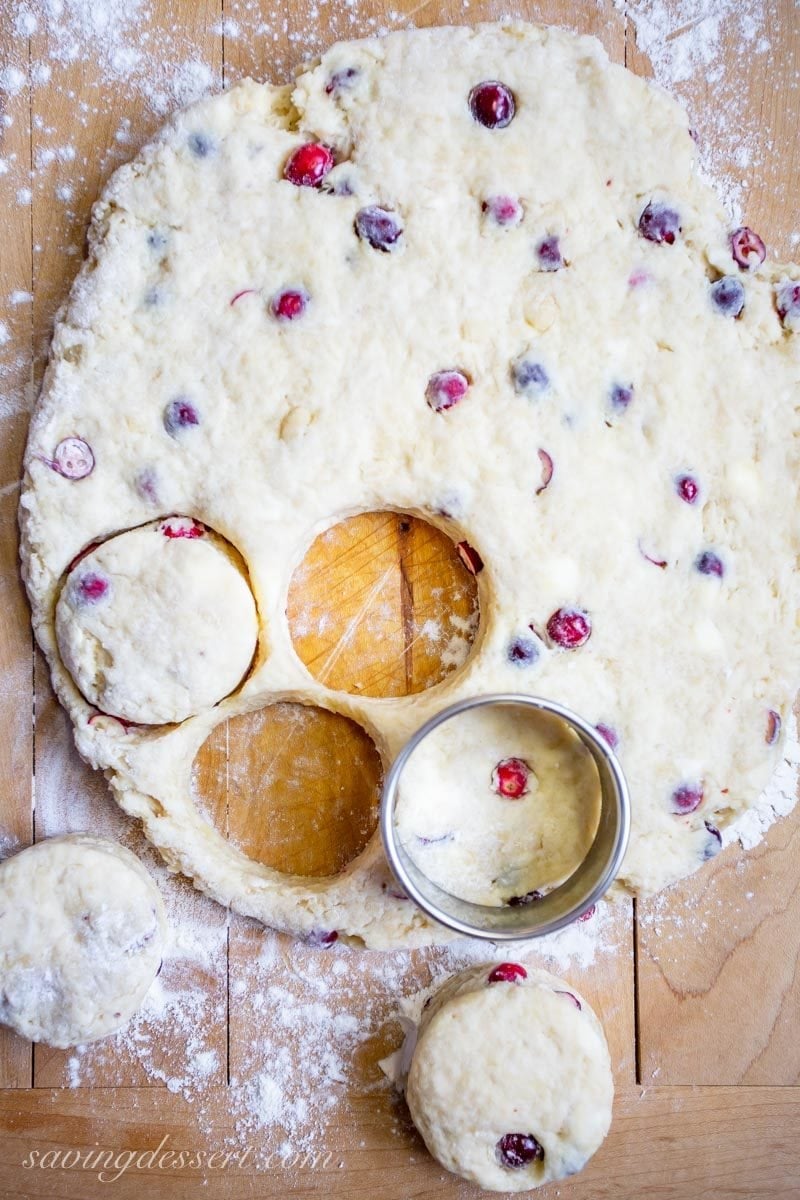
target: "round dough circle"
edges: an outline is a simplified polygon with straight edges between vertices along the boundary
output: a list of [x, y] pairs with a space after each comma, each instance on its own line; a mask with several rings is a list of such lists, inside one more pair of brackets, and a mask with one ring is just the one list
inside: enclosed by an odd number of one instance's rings
[[166, 916], [158, 888], [136, 856], [117, 843], [85, 834], [71, 834], [37, 843], [0, 863], [0, 1019], [24, 1037], [63, 1048], [100, 1039], [123, 1027], [136, 1011], [159, 970], [167, 934]]
[[[191, 762], [216, 721], [287, 698], [334, 709], [365, 725], [388, 761], [425, 718], [467, 694], [520, 691], [543, 695], [613, 729], [632, 795], [632, 833], [620, 885], [646, 895], [697, 869], [719, 845], [719, 830], [754, 803], [781, 755], [776, 719], [791, 713], [800, 649], [793, 574], [800, 536], [795, 518], [800, 322], [780, 316], [775, 290], [800, 270], [770, 261], [743, 271], [732, 260], [729, 221], [699, 173], [685, 112], [671, 98], [608, 60], [599, 42], [557, 30], [515, 24], [412, 31], [333, 47], [288, 88], [246, 81], [177, 115], [133, 163], [117, 171], [93, 211], [89, 258], [57, 323], [46, 381], [31, 426], [21, 507], [23, 561], [36, 632], [85, 758], [108, 774], [117, 799], [144, 827], [165, 858], [219, 900], [278, 928], [306, 934], [334, 929], [375, 946], [417, 944], [444, 936], [392, 887], [377, 837], [341, 876], [310, 884], [253, 863], [204, 820], [192, 801]], [[72, 558], [92, 541], [174, 512], [190, 513], [234, 544], [246, 562], [264, 630], [264, 654], [235, 696], [168, 731], [129, 730], [95, 719], [57, 656], [53, 615], [60, 581]], [[311, 679], [293, 651], [284, 609], [291, 572], [314, 536], [345, 514], [382, 508], [419, 514], [479, 553], [481, 626], [469, 660], [436, 688], [401, 701], [344, 696]], [[319, 188], [296, 186], [282, 176], [289, 156], [311, 139], [335, 148], [336, 163]], [[467, 98], [481, 81], [500, 81], [514, 93], [515, 116], [502, 130], [475, 122]], [[738, 319], [715, 306], [711, 280], [734, 274], [746, 301]], [[164, 425], [178, 398], [189, 418]], [[691, 503], [677, 483], [685, 474], [696, 482]]]
[[224, 541], [187, 518], [172, 518], [112, 537], [78, 561], [67, 576], [56, 610], [56, 635], [61, 656], [84, 697], [104, 713], [133, 723], [152, 724], [179, 722], [221, 700], [238, 686], [250, 665], [256, 647], [258, 630], [255, 604], [248, 585]]
[[[526, 967], [527, 977], [508, 982], [488, 982], [497, 963], [467, 970], [448, 981], [423, 1013], [406, 1085], [406, 1097], [412, 1117], [432, 1155], [449, 1170], [489, 1190], [509, 1192], [526, 1190], [577, 1173], [598, 1149], [610, 1128], [614, 1088], [609, 1054], [603, 1029], [591, 1008], [573, 986], [548, 973]], [[514, 1169], [501, 1163], [497, 1145], [506, 1134], [534, 1136], [544, 1155]]]

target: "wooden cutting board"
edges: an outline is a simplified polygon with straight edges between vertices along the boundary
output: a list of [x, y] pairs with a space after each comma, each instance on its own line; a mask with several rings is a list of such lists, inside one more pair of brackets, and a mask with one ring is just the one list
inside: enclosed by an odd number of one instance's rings
[[[540, 1195], [575, 1200], [742, 1200], [800, 1196], [800, 972], [800, 815], [778, 823], [753, 851], [731, 847], [691, 880], [649, 904], [619, 904], [608, 926], [616, 950], [569, 974], [598, 1008], [611, 1044], [618, 1090], [612, 1134], [584, 1173]], [[59, 54], [44, 21], [20, 37], [20, 16], [7, 5], [0, 12], [1, 78], [24, 82], [3, 95], [2, 156], [8, 168], [0, 177], [0, 295], [32, 293], [2, 313], [11, 340], [0, 346], [1, 390], [26, 397], [0, 415], [0, 653], [5, 685], [0, 696], [0, 832], [21, 842], [87, 826], [116, 833], [146, 852], [136, 831], [111, 807], [103, 782], [78, 761], [40, 657], [32, 649], [26, 604], [18, 581], [16, 517], [19, 467], [33, 385], [41, 378], [53, 315], [76, 272], [90, 205], [105, 177], [157, 128], [160, 118], [109, 62]], [[78, 1166], [28, 1169], [31, 1151], [152, 1150], [167, 1136], [170, 1146], [228, 1150], [242, 1140], [232, 1113], [229, 1081], [249, 1066], [259, 1033], [258, 1017], [241, 982], [264, 936], [259, 928], [198, 897], [202, 919], [221, 931], [224, 970], [187, 969], [224, 1016], [206, 1033], [220, 1066], [201, 1105], [189, 1103], [143, 1072], [134, 1052], [119, 1047], [87, 1086], [68, 1088], [68, 1055], [32, 1046], [0, 1028], [0, 1197], [95, 1197], [109, 1186]], [[444, 535], [399, 513], [354, 517], [312, 547], [288, 599], [297, 650], [312, 672], [335, 688], [398, 697], [437, 681], [444, 642], [423, 634], [423, 627], [464, 629], [474, 605], [474, 585]], [[373, 830], [381, 766], [369, 738], [357, 727], [322, 712], [309, 716], [284, 705], [215, 730], [197, 761], [197, 789], [210, 820], [254, 855], [279, 868], [321, 876], [350, 862]], [[329, 1157], [293, 1166], [161, 1169], [126, 1173], [113, 1186], [116, 1197], [224, 1197], [330, 1195], [395, 1200], [478, 1195], [431, 1162], [395, 1099], [377, 1085], [377, 1060], [400, 1041], [388, 1002], [383, 1025], [358, 1051], [347, 1104], [324, 1136]], [[308, 48], [390, 27], [493, 19], [507, 12], [503, 2], [365, 3], [329, 7], [300, 0], [286, 12], [259, 1], [191, 0], [155, 0], [141, 16], [138, 45], [169, 36], [176, 62], [194, 61], [217, 88], [248, 75], [282, 81]], [[768, 56], [723, 37], [716, 60], [690, 85], [700, 140], [714, 138], [725, 90], [736, 89], [742, 105], [759, 113], [769, 153], [746, 193], [746, 218], [782, 256], [790, 256], [800, 164], [800, 25], [794, 0], [776, 0], [771, 7]], [[630, 24], [610, 0], [579, 4], [547, 0], [520, 4], [519, 15], [596, 34], [615, 60], [648, 75]], [[403, 987], [429, 981], [432, 954], [410, 955]], [[669, 0], [655, 15], [673, 18], [675, 37], [685, 27], [687, 4]], [[267, 762], [270, 786], [254, 808], [252, 794]], [[166, 1066], [182, 1052], [179, 1034], [161, 1048]], [[304, 752], [304, 788], [292, 788], [300, 741]], [[270, 1146], [275, 1130], [262, 1130], [244, 1140]], [[281, 939], [285, 962], [298, 952], [289, 939]], [[741, 177], [743, 156], [734, 154], [729, 172]]]

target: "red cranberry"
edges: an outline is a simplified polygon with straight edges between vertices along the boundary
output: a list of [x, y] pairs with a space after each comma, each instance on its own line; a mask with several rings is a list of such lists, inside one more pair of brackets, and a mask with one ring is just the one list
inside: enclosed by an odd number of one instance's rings
[[612, 385], [609, 396], [611, 407], [618, 411], [625, 411], [628, 407], [633, 399], [634, 395], [634, 389], [633, 384], [624, 385], [616, 383]]
[[306, 944], [319, 948], [325, 948], [331, 946], [337, 941], [339, 936], [336, 930], [328, 931], [314, 931], [308, 935], [305, 939]]
[[722, 848], [722, 837], [719, 829], [706, 820], [704, 824], [709, 836], [705, 844], [702, 857], [706, 861], [716, 856]]
[[530, 666], [539, 659], [539, 650], [537, 642], [531, 638], [520, 636], [511, 641], [507, 650], [507, 659], [516, 666], [521, 667]]
[[258, 290], [254, 288], [244, 288], [234, 294], [229, 303], [232, 307], [245, 296], [258, 294]]
[[163, 418], [164, 428], [170, 436], [176, 437], [185, 430], [200, 425], [199, 413], [193, 404], [185, 397], [181, 396], [171, 401], [164, 409]]
[[503, 195], [488, 196], [482, 203], [482, 212], [500, 227], [515, 226], [521, 222], [523, 215], [522, 206], [518, 200], [512, 197]]
[[284, 168], [284, 178], [296, 186], [318, 188], [335, 163], [331, 149], [322, 143], [310, 142], [296, 148], [287, 161]]
[[549, 389], [550, 381], [547, 372], [542, 364], [526, 357], [522, 357], [513, 363], [511, 369], [511, 377], [515, 391], [519, 394], [530, 395], [539, 394]]
[[559, 238], [554, 235], [548, 235], [539, 241], [536, 247], [536, 253], [540, 271], [554, 272], [564, 267], [565, 263], [561, 252]]
[[483, 570], [484, 564], [480, 554], [467, 541], [462, 541], [456, 544], [456, 550], [461, 561], [464, 566], [471, 575], [475, 576]]
[[552, 642], [564, 649], [574, 649], [583, 646], [589, 639], [592, 629], [590, 620], [587, 614], [582, 610], [570, 608], [561, 608], [552, 614], [547, 623], [547, 633]]
[[359, 69], [354, 67], [349, 67], [333, 73], [326, 85], [325, 89], [326, 95], [339, 94], [344, 91], [351, 90], [360, 75]]
[[619, 743], [619, 738], [617, 732], [611, 727], [603, 723], [598, 723], [595, 727], [596, 730], [612, 750], [616, 750]]
[[513, 896], [508, 898], [506, 902], [508, 906], [515, 907], [523, 906], [543, 899], [544, 893], [539, 890], [533, 890], [523, 895]]
[[647, 240], [655, 243], [672, 245], [681, 231], [680, 215], [674, 210], [662, 203], [649, 203], [639, 217], [638, 227], [640, 234]]
[[275, 319], [283, 323], [295, 321], [304, 315], [309, 302], [308, 292], [301, 288], [289, 288], [278, 293], [271, 299], [270, 310]]
[[160, 530], [163, 535], [170, 539], [196, 539], [204, 536], [205, 532], [204, 526], [190, 518], [173, 518], [162, 523]]
[[732, 255], [737, 265], [744, 269], [756, 268], [764, 262], [766, 257], [766, 247], [760, 236], [748, 227], [740, 227], [731, 234], [731, 245]]
[[491, 970], [487, 978], [487, 984], [491, 984], [499, 982], [515, 983], [527, 978], [527, 971], [521, 964], [510, 962], [504, 962], [499, 964]]
[[496, 1156], [501, 1165], [510, 1169], [518, 1169], [523, 1168], [536, 1161], [544, 1161], [544, 1148], [532, 1134], [514, 1133], [507, 1133], [500, 1138], [496, 1146]]
[[87, 442], [77, 437], [69, 437], [60, 441], [55, 448], [52, 461], [48, 462], [52, 469], [64, 477], [73, 480], [80, 480], [91, 474], [95, 465], [95, 459], [91, 448]]
[[563, 990], [559, 990], [555, 992], [555, 994], [569, 999], [574, 1004], [578, 1011], [582, 1011], [582, 1006], [578, 998], [571, 992]]
[[515, 114], [516, 107], [513, 93], [506, 85], [498, 81], [484, 81], [472, 88], [469, 97], [469, 107], [475, 121], [489, 129], [500, 129], [509, 125]]
[[438, 372], [431, 376], [428, 382], [425, 394], [428, 405], [435, 412], [443, 412], [457, 405], [465, 397], [470, 385], [470, 380], [464, 372], [456, 369], [451, 369]]
[[724, 564], [717, 554], [711, 551], [703, 551], [696, 559], [694, 564], [699, 573], [706, 575], [712, 575], [722, 579], [725, 572]]
[[578, 921], [583, 922], [591, 919], [595, 915], [596, 909], [596, 905], [592, 905], [582, 913], [577, 919]]
[[673, 791], [671, 799], [673, 813], [684, 815], [695, 811], [703, 801], [704, 791], [702, 784], [686, 784], [680, 786]]
[[396, 247], [402, 236], [403, 230], [398, 219], [392, 211], [376, 206], [370, 206], [362, 209], [356, 214], [354, 225], [358, 237], [366, 242], [375, 249], [388, 252]]
[[536, 495], [540, 495], [548, 486], [552, 480], [554, 468], [553, 460], [548, 452], [540, 448], [537, 452], [542, 466], [542, 482], [535, 492]]
[[745, 306], [745, 290], [740, 280], [733, 276], [725, 276], [711, 285], [710, 292], [711, 301], [716, 309], [724, 316], [734, 318], [739, 318]]
[[774, 745], [777, 741], [780, 735], [782, 724], [782, 720], [780, 714], [775, 710], [770, 709], [767, 713], [767, 718], [765, 740], [767, 745]]
[[678, 496], [686, 503], [691, 505], [695, 503], [699, 494], [699, 487], [696, 480], [693, 476], [686, 474], [676, 476], [675, 485], [675, 489]]
[[776, 287], [776, 307], [782, 322], [786, 328], [796, 331], [800, 326], [800, 282], [786, 280]]
[[103, 598], [108, 594], [110, 587], [109, 580], [94, 572], [85, 574], [78, 582], [78, 592], [81, 600], [88, 603], [95, 603]]
[[494, 769], [491, 780], [493, 789], [497, 795], [512, 799], [517, 799], [527, 794], [530, 769], [528, 764], [523, 759], [512, 757], [500, 761]]

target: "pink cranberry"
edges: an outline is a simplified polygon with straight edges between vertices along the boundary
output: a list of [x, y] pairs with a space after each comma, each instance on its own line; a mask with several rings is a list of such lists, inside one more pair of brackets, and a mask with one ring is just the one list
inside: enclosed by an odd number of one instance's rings
[[292, 322], [303, 316], [309, 303], [309, 295], [303, 288], [289, 288], [276, 293], [270, 303], [270, 311], [276, 320], [283, 323]]
[[176, 437], [186, 430], [200, 425], [200, 417], [196, 408], [188, 398], [180, 396], [168, 403], [164, 410], [163, 417], [164, 428], [170, 436]]
[[560, 247], [559, 237], [553, 235], [548, 235], [539, 241], [536, 247], [536, 253], [540, 271], [553, 272], [562, 268], [565, 264]]
[[462, 563], [470, 574], [475, 576], [483, 570], [484, 564], [480, 554], [466, 541], [461, 541], [456, 544], [456, 550]]
[[161, 534], [170, 539], [196, 539], [205, 535], [205, 529], [203, 525], [189, 518], [174, 518], [163, 522], [160, 528]]
[[578, 921], [583, 922], [591, 919], [595, 915], [596, 909], [596, 905], [592, 905], [584, 911], [577, 919]]
[[306, 944], [314, 947], [321, 948], [329, 947], [337, 941], [339, 936], [337, 930], [331, 930], [327, 931], [312, 931], [305, 939]]
[[612, 385], [609, 396], [611, 407], [618, 411], [625, 411], [628, 407], [633, 399], [634, 395], [634, 388], [633, 384], [622, 384], [616, 383]]
[[716, 856], [722, 848], [722, 837], [719, 829], [709, 822], [705, 820], [704, 824], [709, 836], [705, 844], [702, 857], [706, 861]]
[[318, 188], [335, 163], [329, 147], [321, 143], [310, 142], [296, 148], [287, 161], [284, 168], [284, 178], [296, 186]]
[[87, 603], [96, 603], [107, 595], [110, 589], [109, 580], [94, 572], [85, 574], [78, 582], [77, 587], [80, 599]]
[[737, 265], [744, 269], [756, 268], [764, 262], [766, 257], [766, 247], [760, 236], [748, 227], [740, 227], [731, 234], [731, 245], [732, 255]]
[[745, 290], [740, 280], [733, 276], [724, 276], [710, 286], [710, 295], [712, 303], [721, 315], [735, 319], [740, 316], [745, 306]]
[[702, 803], [704, 796], [704, 790], [702, 784], [686, 784], [680, 786], [673, 791], [671, 799], [673, 813], [684, 815], [694, 812]]
[[520, 964], [512, 962], [504, 962], [499, 964], [491, 970], [487, 978], [487, 983], [491, 984], [499, 982], [515, 983], [527, 978], [527, 970]]
[[638, 228], [640, 233], [646, 240], [659, 244], [673, 245], [681, 231], [680, 216], [675, 210], [662, 203], [649, 203], [639, 217]]
[[527, 794], [530, 769], [528, 764], [520, 758], [511, 757], [500, 761], [494, 769], [491, 779], [493, 789], [497, 795], [512, 799], [518, 799]]
[[134, 487], [140, 498], [152, 504], [159, 504], [158, 478], [156, 470], [151, 467], [144, 467], [136, 476], [134, 480]]
[[507, 906], [516, 907], [524, 906], [543, 899], [544, 893], [539, 890], [533, 890], [525, 894], [511, 897], [505, 902], [509, 905]]
[[542, 466], [542, 482], [535, 492], [536, 495], [540, 495], [548, 486], [552, 480], [554, 468], [552, 457], [548, 452], [540, 448], [537, 452]]
[[397, 217], [392, 211], [376, 206], [368, 206], [360, 210], [356, 215], [354, 225], [358, 237], [377, 250], [388, 252], [395, 248], [402, 237], [403, 229]]
[[710, 550], [704, 551], [696, 558], [694, 565], [700, 574], [714, 576], [720, 578], [724, 577], [725, 569], [722, 561], [717, 554]]
[[800, 327], [800, 282], [787, 280], [776, 286], [776, 305], [779, 316], [784, 326], [793, 331], [797, 331]]
[[616, 750], [619, 743], [619, 738], [617, 732], [611, 727], [603, 723], [598, 723], [595, 727], [596, 730], [612, 750]]
[[578, 998], [571, 992], [563, 990], [555, 991], [555, 995], [563, 996], [571, 1001], [579, 1011], [582, 1011], [582, 1006]]
[[666, 569], [668, 565], [667, 561], [653, 556], [646, 552], [640, 541], [638, 545], [639, 552], [646, 561], [661, 569]]
[[91, 474], [95, 465], [95, 459], [91, 448], [87, 442], [77, 437], [69, 437], [60, 441], [55, 448], [52, 461], [48, 462], [52, 469], [64, 477], [73, 480], [80, 480]]
[[427, 403], [432, 410], [437, 413], [445, 411], [455, 406], [465, 397], [470, 385], [469, 377], [462, 371], [455, 369], [439, 371], [431, 376], [428, 382], [425, 394]]
[[539, 657], [539, 650], [537, 642], [533, 639], [521, 635], [510, 642], [507, 651], [507, 659], [514, 665], [518, 667], [526, 667], [535, 663]]
[[632, 270], [628, 278], [628, 286], [632, 289], [637, 289], [650, 284], [653, 278], [650, 272], [640, 266]]
[[505, 227], [519, 225], [523, 217], [523, 211], [522, 206], [518, 200], [512, 197], [503, 195], [488, 196], [483, 202], [482, 207], [483, 213], [499, 226]]
[[352, 89], [360, 75], [359, 69], [354, 67], [348, 67], [334, 73], [329, 79], [325, 89], [326, 95], [339, 94]]
[[775, 710], [770, 709], [767, 713], [767, 718], [765, 740], [767, 745], [774, 745], [777, 741], [780, 735], [782, 724], [782, 720], [780, 714]]
[[554, 644], [564, 649], [574, 649], [583, 646], [588, 640], [592, 631], [591, 623], [587, 613], [581, 610], [572, 608], [561, 608], [552, 614], [547, 623], [547, 632], [550, 639]]
[[536, 1161], [544, 1161], [544, 1148], [532, 1134], [514, 1133], [507, 1133], [500, 1138], [496, 1145], [496, 1156], [501, 1165], [510, 1169], [518, 1169], [523, 1168]]
[[245, 288], [236, 292], [231, 299], [229, 303], [231, 307], [236, 305], [237, 302], [246, 296], [251, 295], [258, 295], [258, 290], [254, 288]]
[[91, 726], [96, 722], [102, 719], [106, 721], [110, 720], [121, 726], [126, 735], [131, 728], [140, 728], [139, 723], [126, 720], [117, 716], [112, 716], [100, 710], [96, 710], [87, 720], [87, 724]]
[[693, 476], [686, 474], [676, 476], [675, 483], [675, 489], [678, 496], [686, 503], [691, 505], [695, 503], [699, 494], [699, 486], [696, 480]]
[[506, 85], [498, 81], [484, 81], [472, 88], [469, 97], [469, 107], [475, 121], [489, 129], [500, 129], [509, 125], [515, 114], [516, 107], [513, 93]]

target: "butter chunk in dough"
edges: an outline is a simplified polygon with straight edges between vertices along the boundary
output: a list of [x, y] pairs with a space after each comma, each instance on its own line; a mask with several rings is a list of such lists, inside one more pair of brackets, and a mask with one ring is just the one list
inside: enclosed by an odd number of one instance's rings
[[134, 723], [153, 724], [181, 721], [228, 695], [240, 682], [252, 661], [257, 639], [257, 610], [247, 582], [224, 542], [198, 524], [185, 518], [173, 518], [113, 537], [81, 559], [69, 573], [56, 609], [56, 633], [62, 658], [85, 698], [105, 713]]
[[120, 844], [85, 834], [71, 834], [37, 843], [0, 863], [0, 1023], [7, 1024], [25, 1038], [63, 1048], [100, 1039], [123, 1027], [140, 1005], [161, 964], [167, 928], [163, 903], [155, 883], [137, 858]]
[[571, 985], [547, 973], [514, 962], [474, 968], [451, 978], [423, 1011], [405, 1087], [410, 1113], [430, 1152], [444, 1167], [488, 1190], [511, 1192], [528, 1190], [579, 1172], [600, 1146], [609, 1130], [614, 1089], [609, 1054], [602, 1026], [584, 998]]

